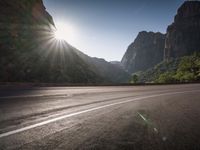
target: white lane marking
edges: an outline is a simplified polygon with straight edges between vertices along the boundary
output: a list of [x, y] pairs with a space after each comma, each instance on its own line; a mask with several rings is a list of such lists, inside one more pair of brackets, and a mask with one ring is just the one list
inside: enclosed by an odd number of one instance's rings
[[156, 97], [170, 95], [186, 93], [195, 92], [199, 92], [200, 90], [194, 90], [190, 91], [174, 92], [170, 93], [158, 94], [147, 96], [140, 97], [132, 99], [114, 103], [101, 106], [97, 107], [96, 107], [82, 111], [80, 111], [78, 112], [65, 115], [55, 118], [51, 119], [38, 123], [25, 127], [11, 131], [0, 134], [0, 138], [6, 137], [11, 135], [25, 131], [41, 126], [60, 120], [75, 116], [85, 113], [109, 107], [122, 104], [130, 102], [139, 100], [144, 99]]

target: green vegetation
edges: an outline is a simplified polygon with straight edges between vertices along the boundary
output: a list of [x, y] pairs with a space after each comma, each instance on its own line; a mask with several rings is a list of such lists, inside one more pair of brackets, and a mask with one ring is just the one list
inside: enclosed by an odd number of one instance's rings
[[[180, 58], [172, 59], [167, 61], [163, 61], [163, 62], [148, 70], [144, 72], [139, 72], [135, 73], [138, 75], [138, 81], [136, 82], [145, 83], [171, 83], [190, 82], [195, 82], [200, 81], [200, 53], [194, 53], [193, 55], [189, 56], [185, 56]], [[131, 83], [135, 83], [133, 79], [135, 78], [133, 74], [133, 76], [131, 82]]]
[[174, 75], [175, 79], [176, 79], [181, 82], [182, 82], [199, 81], [200, 79], [200, 54], [196, 53], [191, 56], [186, 56], [182, 58], [177, 70], [175, 77]]
[[131, 79], [131, 83], [137, 83], [138, 81], [138, 75], [137, 74], [133, 74]]
[[176, 82], [175, 77], [174, 79], [175, 73], [176, 72], [165, 72], [167, 73], [163, 73], [159, 75], [158, 79], [155, 80], [156, 83], [171, 83]]

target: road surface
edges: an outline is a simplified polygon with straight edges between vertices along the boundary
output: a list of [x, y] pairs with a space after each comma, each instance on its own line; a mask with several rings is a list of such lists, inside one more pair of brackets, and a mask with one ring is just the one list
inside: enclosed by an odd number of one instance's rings
[[182, 150], [200, 150], [200, 84], [188, 84], [186, 85], [173, 85], [151, 86], [136, 86], [80, 87], [50, 87], [21, 89], [5, 89], [1, 88], [0, 93], [0, 150], [14, 149], [27, 150], [87, 150], [135, 150], [167, 150], [171, 149]]

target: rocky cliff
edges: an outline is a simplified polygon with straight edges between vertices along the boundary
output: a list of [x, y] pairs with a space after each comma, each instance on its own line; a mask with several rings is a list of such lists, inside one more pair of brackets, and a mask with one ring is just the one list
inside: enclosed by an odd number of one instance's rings
[[128, 48], [126, 52], [121, 61], [123, 66], [127, 71], [131, 73], [139, 71], [143, 71], [151, 67], [152, 67], [163, 60], [163, 56], [165, 39], [165, 35], [160, 33], [156, 33], [143, 31], [141, 32], [140, 32], [135, 40]]
[[194, 52], [200, 52], [200, 1], [185, 1], [182, 5], [178, 10], [177, 15], [176, 15], [173, 23], [168, 27], [167, 31], [165, 47], [164, 54], [165, 59], [169, 59], [170, 57], [174, 57], [174, 58], [192, 54]]
[[0, 82], [55, 82], [78, 83], [88, 83], [100, 82], [102, 79], [96, 73], [89, 69], [89, 66], [74, 52], [74, 48], [64, 41], [57, 41], [54, 37], [54, 32], [55, 28], [53, 20], [46, 10], [43, 4], [42, 0], [0, 0], [0, 45]]
[[[114, 67], [108, 62], [104, 61], [105, 66], [98, 65], [94, 65], [94, 59], [88, 56], [87, 60], [83, 58], [84, 54], [80, 55], [77, 50], [65, 41], [59, 41], [54, 38], [54, 34], [55, 26], [52, 18], [46, 10], [43, 4], [42, 0], [0, 0], [0, 71], [0, 82], [54, 82], [77, 83], [103, 83], [125, 81], [129, 79], [121, 79], [121, 76], [128, 74], [122, 69], [119, 75], [117, 71], [120, 69]], [[96, 59], [97, 64], [101, 64], [101, 59]], [[114, 74], [110, 74], [111, 69], [108, 68], [112, 68]]]

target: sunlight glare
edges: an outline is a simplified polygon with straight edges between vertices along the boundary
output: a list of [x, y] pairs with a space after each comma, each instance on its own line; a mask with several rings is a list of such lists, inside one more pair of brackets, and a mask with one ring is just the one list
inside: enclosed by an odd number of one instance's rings
[[61, 23], [56, 23], [56, 30], [54, 34], [55, 38], [58, 40], [64, 40], [68, 42], [72, 42], [73, 44], [75, 37], [74, 39], [75, 35], [75, 32], [73, 26], [67, 24]]

